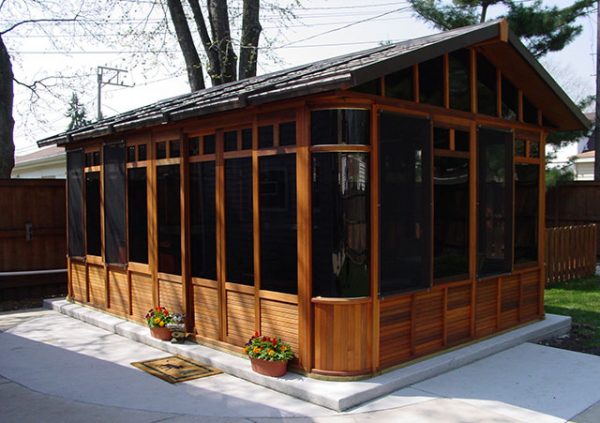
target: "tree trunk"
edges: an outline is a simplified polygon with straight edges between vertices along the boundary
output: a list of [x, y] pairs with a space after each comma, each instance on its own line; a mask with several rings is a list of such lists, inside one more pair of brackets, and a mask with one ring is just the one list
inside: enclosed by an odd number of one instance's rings
[[3, 42], [1, 34], [0, 37], [0, 179], [9, 179], [14, 165], [14, 142], [13, 138], [14, 120], [12, 115], [13, 109], [13, 76], [11, 60], [6, 47]]
[[182, 5], [180, 0], [167, 0], [168, 7], [177, 36], [178, 41], [186, 64], [186, 68], [190, 85], [192, 91], [197, 91], [205, 88], [202, 67], [187, 21]]
[[211, 80], [213, 86], [221, 84], [221, 70], [218, 50], [216, 46], [212, 41], [208, 33], [203, 14], [198, 0], [188, 0], [193, 13], [195, 23], [207, 56], [209, 62], [207, 68], [207, 72]]
[[260, 0], [244, 0], [243, 5], [243, 15], [239, 65], [239, 79], [244, 79], [249, 77], [256, 76], [257, 68], [258, 44], [262, 29], [259, 19]]
[[235, 54], [231, 39], [227, 3], [225, 0], [208, 0], [208, 4], [209, 20], [211, 24], [212, 34], [212, 39], [219, 53], [221, 83], [233, 81], [237, 80], [237, 57]]
[[[597, 39], [596, 70], [596, 99], [595, 116], [594, 143], [595, 156], [594, 163], [594, 181], [600, 181], [600, 109], [600, 26], [597, 29]], [[597, 11], [597, 24], [600, 24], [600, 0], [599, 1]]]

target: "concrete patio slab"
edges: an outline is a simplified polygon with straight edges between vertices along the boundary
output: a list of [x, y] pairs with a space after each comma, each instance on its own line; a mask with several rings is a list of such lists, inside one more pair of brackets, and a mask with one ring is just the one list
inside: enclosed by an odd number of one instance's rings
[[66, 315], [127, 338], [173, 354], [180, 354], [198, 361], [218, 368], [228, 374], [320, 406], [337, 411], [346, 410], [413, 384], [452, 370], [529, 341], [534, 341], [568, 332], [570, 325], [570, 317], [547, 315], [545, 320], [532, 323], [519, 328], [406, 366], [363, 381], [351, 382], [338, 382], [318, 380], [292, 373], [282, 378], [270, 378], [255, 373], [251, 370], [247, 359], [200, 345], [189, 343], [182, 345], [158, 341], [150, 336], [146, 327], [79, 305], [63, 300], [52, 299], [45, 301], [45, 306]]

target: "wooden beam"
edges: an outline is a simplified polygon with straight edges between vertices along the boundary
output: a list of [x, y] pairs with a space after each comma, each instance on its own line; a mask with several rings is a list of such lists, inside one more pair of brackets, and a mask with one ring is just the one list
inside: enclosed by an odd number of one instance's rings
[[496, 100], [497, 116], [498, 118], [502, 118], [502, 75], [500, 69], [496, 68]]
[[420, 101], [420, 92], [419, 88], [420, 82], [420, 75], [418, 63], [412, 66], [413, 72], [413, 89], [414, 101], [417, 103], [421, 102]]
[[472, 121], [470, 127], [470, 149], [469, 178], [469, 271], [469, 276], [471, 283], [471, 295], [470, 334], [473, 339], [476, 335], [476, 319], [477, 277], [477, 130], [476, 123]]
[[148, 147], [147, 153], [149, 158], [147, 172], [147, 184], [148, 230], [149, 265], [152, 273], [152, 285], [153, 305], [157, 306], [159, 301], [158, 284], [158, 230], [157, 207], [157, 180], [155, 142], [157, 142], [152, 134]]
[[191, 232], [190, 223], [189, 181], [188, 142], [187, 136], [182, 132], [179, 139], [181, 163], [180, 166], [180, 223], [181, 267], [182, 297], [182, 303], [184, 307], [185, 320], [186, 330], [193, 333], [194, 323], [194, 311], [193, 290], [190, 265], [192, 259], [191, 254], [191, 245], [190, 236]]
[[443, 56], [443, 103], [445, 108], [448, 109], [450, 108], [450, 93], [449, 60], [449, 56], [447, 52]]
[[539, 204], [538, 213], [538, 262], [540, 266], [538, 294], [538, 316], [544, 316], [544, 294], [546, 278], [546, 273], [544, 264], [545, 260], [545, 210], [546, 212], [545, 167], [543, 164], [545, 163], [545, 154], [547, 133], [543, 131], [539, 131], [539, 142], [540, 158], [542, 159], [542, 163], [539, 167], [539, 171], [538, 200]]
[[252, 140], [252, 200], [253, 226], [253, 250], [254, 254], [253, 258], [254, 272], [254, 297], [255, 331], [261, 332], [261, 300], [260, 296], [261, 278], [260, 253], [260, 215], [259, 186], [260, 182], [259, 177], [259, 157], [257, 153], [258, 149], [258, 123], [257, 116], [255, 113], [252, 128], [253, 137]]
[[370, 173], [370, 234], [371, 238], [370, 243], [370, 293], [372, 300], [372, 354], [371, 369], [372, 373], [376, 373], [380, 367], [380, 302], [378, 289], [379, 285], [379, 258], [380, 254], [379, 247], [379, 142], [379, 127], [378, 123], [379, 109], [374, 105], [371, 109], [371, 138]]
[[225, 340], [227, 331], [226, 324], [226, 293], [225, 289], [226, 275], [226, 268], [225, 212], [225, 174], [223, 150], [223, 131], [218, 130], [215, 137], [216, 159], [216, 226], [217, 268], [218, 296], [219, 335], [221, 341]]
[[470, 94], [471, 112], [475, 114], [478, 114], [477, 94], [477, 54], [475, 48], [470, 48], [469, 50], [470, 56], [469, 54], [470, 80]]

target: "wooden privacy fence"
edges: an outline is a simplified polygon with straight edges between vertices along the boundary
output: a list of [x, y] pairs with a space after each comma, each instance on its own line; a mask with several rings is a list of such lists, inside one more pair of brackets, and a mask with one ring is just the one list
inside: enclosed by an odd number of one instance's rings
[[65, 180], [39, 179], [0, 179], [0, 299], [17, 299], [29, 296], [39, 296], [66, 293], [66, 235]]
[[589, 224], [587, 225], [567, 226], [550, 228], [546, 228], [546, 285], [592, 275], [595, 273], [596, 265], [597, 241], [597, 228], [596, 224]]

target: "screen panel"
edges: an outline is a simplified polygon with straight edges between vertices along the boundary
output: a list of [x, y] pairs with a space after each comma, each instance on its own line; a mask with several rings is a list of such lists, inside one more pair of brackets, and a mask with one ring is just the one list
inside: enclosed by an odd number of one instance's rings
[[157, 178], [157, 200], [158, 242], [158, 271], [164, 273], [176, 275], [181, 275], [181, 232], [180, 199], [180, 167], [177, 163], [173, 165], [156, 166]]
[[127, 262], [125, 219], [126, 212], [125, 195], [125, 158], [126, 152], [124, 143], [110, 144], [104, 146], [104, 201], [106, 206], [104, 212], [105, 226], [105, 263], [124, 264]]
[[200, 163], [191, 163], [189, 168], [190, 186], [190, 215], [191, 237], [191, 276], [214, 280], [217, 280], [216, 269], [216, 238], [215, 183], [215, 162], [202, 162]]
[[514, 207], [515, 219], [515, 232], [514, 263], [518, 264], [538, 261], [539, 199], [539, 165], [535, 164], [523, 164], [519, 163], [515, 165], [515, 203]]
[[84, 177], [83, 169], [85, 157], [82, 150], [67, 152], [67, 175], [68, 197], [68, 251], [70, 257], [85, 257], [84, 213], [83, 195]]
[[148, 235], [147, 202], [147, 169], [144, 167], [129, 169], [127, 173], [128, 183], [127, 191], [128, 207], [128, 237], [129, 261], [148, 264]]

